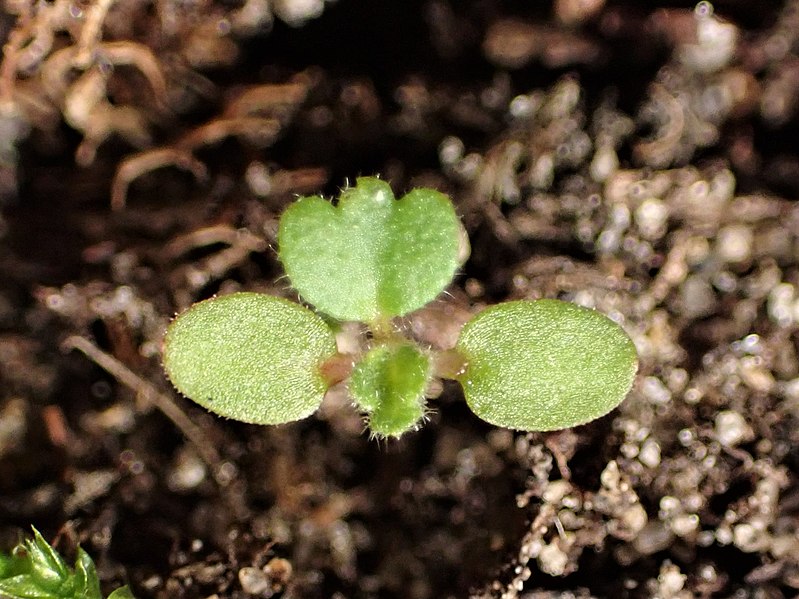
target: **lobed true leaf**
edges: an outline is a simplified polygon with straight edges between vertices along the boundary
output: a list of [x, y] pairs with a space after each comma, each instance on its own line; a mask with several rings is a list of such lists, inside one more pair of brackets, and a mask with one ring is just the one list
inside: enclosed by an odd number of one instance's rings
[[376, 177], [359, 178], [355, 186], [343, 191], [336, 206], [320, 197], [305, 197], [290, 206], [281, 217], [278, 237], [280, 258], [292, 284], [302, 298], [323, 312], [339, 320], [373, 322], [407, 314], [433, 300], [450, 282], [463, 256], [463, 237], [460, 222], [448, 197], [432, 189], [416, 189], [396, 201], [389, 185]]

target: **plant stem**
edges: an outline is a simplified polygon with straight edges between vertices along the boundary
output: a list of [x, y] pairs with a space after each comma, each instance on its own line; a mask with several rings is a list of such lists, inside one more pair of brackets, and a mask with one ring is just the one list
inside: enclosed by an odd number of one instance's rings
[[380, 318], [380, 319], [373, 321], [368, 324], [368, 327], [372, 334], [374, 339], [380, 341], [389, 341], [399, 337], [398, 332], [391, 319], [385, 318]]
[[460, 378], [466, 371], [468, 364], [466, 358], [455, 349], [450, 349], [432, 353], [432, 365], [434, 375], [441, 378], [456, 380]]
[[329, 387], [341, 382], [347, 379], [353, 370], [355, 362], [355, 356], [352, 354], [337, 353], [324, 362], [320, 367], [320, 372], [322, 377]]

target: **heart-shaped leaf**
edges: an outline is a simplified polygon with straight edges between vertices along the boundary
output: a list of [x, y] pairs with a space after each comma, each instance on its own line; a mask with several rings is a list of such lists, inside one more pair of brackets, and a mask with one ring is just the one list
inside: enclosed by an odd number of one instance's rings
[[398, 437], [412, 428], [424, 415], [424, 393], [430, 377], [430, 359], [416, 347], [409, 344], [392, 344], [378, 346], [371, 349], [355, 367], [352, 373], [349, 385], [350, 392], [354, 400], [369, 416], [369, 429], [373, 434], [384, 437], [393, 436]]
[[172, 382], [179, 391], [212, 412], [246, 422], [262, 424], [278, 424], [303, 418], [314, 412], [321, 402], [328, 386], [320, 371], [321, 365], [336, 353], [335, 338], [329, 326], [317, 315], [305, 308], [287, 300], [257, 293], [237, 293], [198, 303], [176, 318], [169, 327], [164, 342], [164, 366]]
[[449, 199], [436, 190], [416, 189], [397, 201], [387, 183], [375, 178], [359, 178], [355, 187], [344, 190], [336, 207], [321, 197], [305, 197], [290, 206], [282, 216], [279, 229], [279, 255], [292, 284], [304, 300], [336, 319], [371, 323], [408, 313], [433, 300], [450, 282], [459, 264], [459, 249], [463, 241], [460, 222]]
[[456, 349], [466, 359], [467, 367], [460, 379], [468, 405], [482, 419], [499, 426], [530, 431], [545, 431], [567, 428], [591, 421], [607, 413], [620, 403], [631, 388], [637, 368], [637, 354], [633, 343], [620, 327], [601, 313], [557, 300], [509, 302], [491, 307], [478, 314], [463, 327]]

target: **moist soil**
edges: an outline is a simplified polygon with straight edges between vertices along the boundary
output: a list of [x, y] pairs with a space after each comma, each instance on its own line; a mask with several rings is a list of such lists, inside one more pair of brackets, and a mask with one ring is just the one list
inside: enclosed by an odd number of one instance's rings
[[[128, 583], [138, 598], [411, 598], [476, 597], [577, 598], [796, 597], [799, 593], [799, 292], [799, 2], [700, 2], [435, 0], [304, 2], [54, 2], [6, 2], [0, 17], [0, 34], [5, 41], [0, 83], [0, 548], [9, 549], [34, 525], [68, 557], [79, 543], [95, 558], [104, 590]], [[320, 193], [329, 197], [360, 175], [380, 175], [400, 194], [418, 185], [449, 193], [470, 235], [472, 253], [445, 296], [396, 324], [430, 347], [450, 348], [468, 315], [501, 300], [557, 297], [601, 310], [626, 328], [641, 354], [638, 378], [627, 400], [609, 415], [573, 430], [543, 434], [497, 430], [470, 413], [456, 384], [442, 383], [427, 425], [399, 440], [372, 441], [342, 388], [330, 391], [319, 414], [294, 424], [262, 428], [217, 418], [172, 391], [160, 368], [160, 339], [172, 315], [211, 295], [250, 289], [292, 298], [274, 249], [277, 217], [297, 195]]]

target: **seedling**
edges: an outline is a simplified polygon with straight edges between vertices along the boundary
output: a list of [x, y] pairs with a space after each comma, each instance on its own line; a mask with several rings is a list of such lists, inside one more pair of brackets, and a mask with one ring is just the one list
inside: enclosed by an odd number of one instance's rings
[[[467, 253], [462, 226], [448, 197], [431, 189], [417, 189], [396, 201], [388, 184], [376, 178], [360, 178], [354, 187], [344, 190], [336, 205], [320, 197], [302, 197], [282, 215], [278, 234], [279, 256], [290, 280], [302, 299], [324, 316], [287, 300], [256, 293], [237, 293], [200, 302], [176, 318], [166, 333], [163, 356], [166, 371], [177, 390], [215, 413], [250, 423], [277, 424], [305, 418], [317, 409], [330, 386], [345, 381], [355, 405], [364, 414], [372, 435], [395, 438], [418, 427], [427, 414], [426, 393], [435, 378], [450, 378], [461, 382], [467, 403], [478, 417], [505, 428], [544, 432], [591, 422], [616, 407], [629, 392], [637, 369], [637, 355], [632, 341], [618, 325], [599, 312], [558, 300], [514, 301], [486, 308], [464, 326], [455, 349], [436, 352], [405, 337], [397, 320], [435, 299], [451, 281]], [[336, 321], [358, 321], [365, 324], [364, 350], [355, 355], [338, 352], [333, 327]]]
[[[102, 599], [99, 581], [93, 561], [85, 551], [78, 546], [74, 568], [70, 568], [65, 561], [41, 535], [34, 527], [34, 538], [21, 543], [14, 548], [10, 555], [0, 554], [0, 597], [11, 599]], [[135, 599], [127, 586], [123, 586], [112, 592], [107, 599]]]

